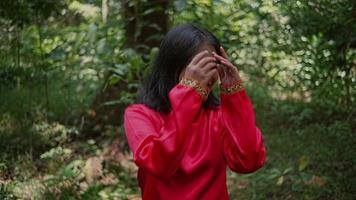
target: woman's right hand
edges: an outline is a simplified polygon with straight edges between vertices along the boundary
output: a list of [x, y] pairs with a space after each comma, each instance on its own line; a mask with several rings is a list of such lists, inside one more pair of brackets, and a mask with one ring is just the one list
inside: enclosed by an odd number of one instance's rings
[[183, 74], [183, 77], [185, 77], [193, 79], [197, 81], [204, 87], [210, 88], [211, 84], [211, 80], [216, 72], [217, 73], [218, 73], [217, 68], [217, 62], [216, 64], [217, 59], [210, 54], [207, 50], [201, 52], [194, 56], [190, 63], [187, 66]]

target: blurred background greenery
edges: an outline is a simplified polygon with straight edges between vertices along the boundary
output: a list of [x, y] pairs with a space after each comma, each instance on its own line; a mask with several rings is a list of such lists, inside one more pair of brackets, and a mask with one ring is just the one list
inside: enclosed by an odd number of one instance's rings
[[255, 108], [257, 124], [263, 132], [268, 154], [266, 166], [254, 174], [240, 175], [229, 172], [228, 186], [231, 199], [356, 199], [356, 151], [355, 147], [356, 107], [356, 0], [214, 0], [57, 0], [1, 0], [0, 6], [0, 199], [141, 199], [136, 180], [137, 169], [134, 164], [122, 129], [122, 113], [124, 108], [134, 101], [136, 92], [148, 71], [163, 36], [172, 26], [192, 22], [204, 27], [216, 34], [228, 52], [231, 60], [239, 69]]

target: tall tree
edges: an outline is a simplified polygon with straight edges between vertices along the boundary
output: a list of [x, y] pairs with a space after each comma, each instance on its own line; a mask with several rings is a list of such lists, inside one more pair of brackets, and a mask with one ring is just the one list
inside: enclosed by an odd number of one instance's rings
[[[133, 0], [124, 0], [122, 3], [122, 8], [123, 18], [125, 23], [124, 27], [125, 33], [125, 48], [132, 49], [141, 56], [143, 60], [147, 61], [145, 55], [147, 55], [153, 47], [158, 47], [163, 35], [167, 32], [169, 25], [169, 16], [167, 11], [169, 4], [169, 0], [147, 0], [143, 1]], [[92, 120], [89, 120], [85, 129], [89, 131], [98, 130], [107, 124], [120, 124], [122, 120], [121, 118], [123, 111], [126, 106], [126, 102], [120, 102], [117, 104], [106, 106], [101, 106], [107, 102], [116, 102], [122, 90], [129, 90], [128, 84], [122, 81], [120, 81], [113, 84], [105, 85], [104, 87], [96, 97], [93, 103], [91, 112]], [[103, 0], [103, 9], [109, 10], [107, 1]], [[106, 78], [107, 83], [113, 73], [109, 73]]]

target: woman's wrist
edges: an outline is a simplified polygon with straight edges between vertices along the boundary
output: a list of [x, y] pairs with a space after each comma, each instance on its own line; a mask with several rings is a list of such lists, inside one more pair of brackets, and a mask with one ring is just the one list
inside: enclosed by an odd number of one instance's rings
[[196, 80], [191, 78], [186, 77], [182, 77], [182, 78], [179, 83], [179, 84], [190, 87], [194, 88], [197, 93], [202, 97], [202, 98], [204, 102], [207, 98], [209, 94], [210, 90], [208, 87], [206, 87], [199, 83], [200, 82]]
[[222, 83], [220, 85], [220, 90], [222, 94], [229, 95], [236, 93], [240, 91], [244, 90], [243, 84], [241, 79], [239, 79], [230, 84], [226, 84]]

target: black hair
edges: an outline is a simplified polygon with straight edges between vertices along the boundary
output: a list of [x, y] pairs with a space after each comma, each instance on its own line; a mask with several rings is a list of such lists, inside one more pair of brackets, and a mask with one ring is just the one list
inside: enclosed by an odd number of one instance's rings
[[[189, 63], [194, 56], [203, 45], [210, 45], [215, 48], [216, 54], [221, 55], [220, 48], [220, 42], [212, 33], [207, 30], [192, 24], [186, 24], [175, 27], [168, 32], [162, 41], [157, 55], [150, 73], [144, 83], [138, 94], [137, 103], [141, 103], [156, 111], [161, 112], [166, 114], [170, 112], [171, 107], [168, 95], [170, 90], [177, 84], [179, 83], [179, 76], [182, 71]], [[203, 104], [203, 108], [213, 108], [219, 105], [219, 101], [211, 91], [207, 99]]]

